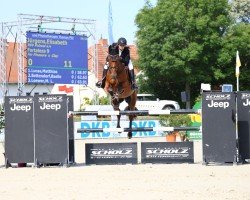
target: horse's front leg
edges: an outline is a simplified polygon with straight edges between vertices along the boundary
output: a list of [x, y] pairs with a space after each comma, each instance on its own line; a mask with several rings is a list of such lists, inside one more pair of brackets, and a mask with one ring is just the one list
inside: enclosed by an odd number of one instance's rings
[[[129, 117], [129, 129], [132, 129], [132, 125], [133, 119], [134, 118], [131, 114]], [[132, 131], [129, 131], [127, 135], [128, 139], [131, 139], [132, 137]]]
[[[120, 121], [121, 115], [117, 115], [117, 128], [121, 128], [120, 123]], [[120, 111], [120, 110], [119, 109], [119, 111]]]
[[[115, 111], [120, 111], [119, 106], [119, 99], [116, 98], [115, 93], [114, 96], [111, 98], [113, 98], [112, 101], [112, 105]], [[120, 120], [121, 116], [120, 114], [118, 115], [117, 116], [117, 128], [121, 128], [120, 124]]]

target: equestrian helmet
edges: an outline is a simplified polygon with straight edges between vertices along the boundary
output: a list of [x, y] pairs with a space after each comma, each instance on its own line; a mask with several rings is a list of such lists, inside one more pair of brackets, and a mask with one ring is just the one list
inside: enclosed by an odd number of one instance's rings
[[120, 39], [119, 37], [118, 44], [119, 45], [123, 45], [123, 46], [127, 45], [127, 40], [125, 38], [121, 37]]

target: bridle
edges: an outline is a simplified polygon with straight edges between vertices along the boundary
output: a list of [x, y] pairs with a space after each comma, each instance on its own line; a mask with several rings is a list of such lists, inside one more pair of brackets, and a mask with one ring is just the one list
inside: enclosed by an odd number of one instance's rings
[[[113, 68], [117, 73], [121, 73], [124, 69], [125, 71], [125, 67], [120, 68], [118, 67], [121, 65], [125, 65], [122, 63], [121, 60], [122, 58], [118, 55], [109, 55], [107, 60], [108, 62], [108, 69], [111, 71]], [[111, 62], [113, 62], [118, 63], [117, 65], [115, 65], [111, 66], [110, 63]], [[118, 62], [121, 62], [120, 64], [120, 65], [119, 64]], [[120, 69], [122, 70], [119, 70]]]

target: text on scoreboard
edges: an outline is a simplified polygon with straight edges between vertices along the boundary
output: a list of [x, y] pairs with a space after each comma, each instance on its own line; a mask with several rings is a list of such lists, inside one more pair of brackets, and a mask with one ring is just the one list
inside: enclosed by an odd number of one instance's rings
[[71, 84], [79, 84], [88, 85], [88, 55], [87, 38], [86, 36], [76, 35], [62, 34], [52, 33], [26, 32], [27, 42], [27, 64], [28, 68], [27, 73], [27, 83], [33, 83], [52, 84], [56, 83]]

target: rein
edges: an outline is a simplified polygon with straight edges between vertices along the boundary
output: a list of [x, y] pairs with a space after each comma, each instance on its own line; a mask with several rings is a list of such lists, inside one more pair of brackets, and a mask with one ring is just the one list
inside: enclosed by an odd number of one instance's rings
[[[112, 68], [111, 66], [108, 66], [108, 68], [109, 70], [114, 69], [117, 70], [118, 75], [120, 73], [123, 72], [127, 68], [124, 66], [124, 67], [122, 67], [122, 70], [121, 67], [118, 66], [113, 66]], [[121, 69], [121, 70], [120, 69]]]
[[[109, 67], [108, 65], [109, 70], [114, 69], [118, 72], [116, 73], [120, 73], [123, 72], [126, 68], [123, 63], [122, 63], [117, 59], [120, 57], [114, 57], [116, 58], [111, 58], [111, 61], [109, 61]], [[115, 62], [115, 65], [114, 66], [110, 66], [110, 62]]]

